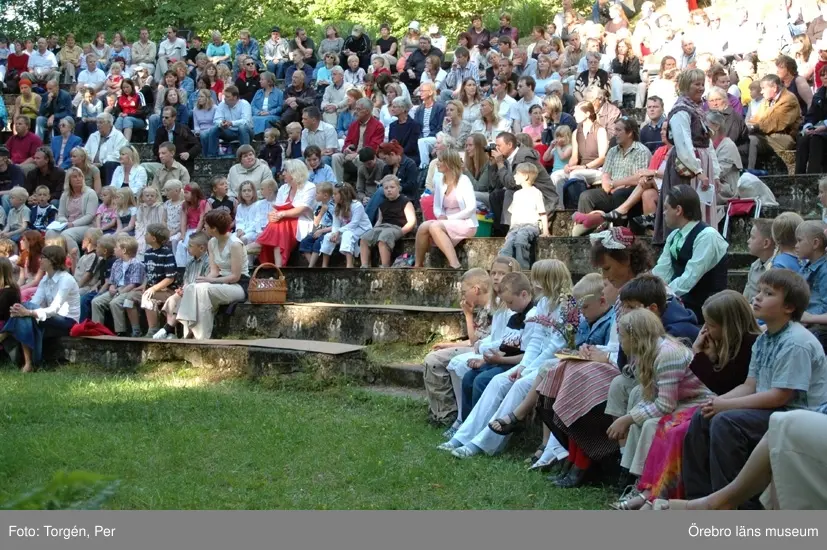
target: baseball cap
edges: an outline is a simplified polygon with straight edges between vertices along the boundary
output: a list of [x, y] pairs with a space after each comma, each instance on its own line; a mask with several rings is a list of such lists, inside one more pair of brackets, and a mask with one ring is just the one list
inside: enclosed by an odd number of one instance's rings
[[418, 21], [414, 20], [410, 22], [410, 24], [408, 26], [409, 29], [412, 29], [418, 31], [420, 30], [420, 25]]
[[273, 32], [279, 32], [280, 34], [280, 27], [278, 26], [273, 26], [271, 30], [271, 34]]

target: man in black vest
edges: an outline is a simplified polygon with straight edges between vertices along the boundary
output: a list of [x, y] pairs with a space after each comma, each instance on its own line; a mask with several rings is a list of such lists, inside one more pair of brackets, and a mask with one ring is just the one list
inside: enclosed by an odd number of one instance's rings
[[686, 185], [677, 185], [666, 196], [664, 208], [664, 217], [667, 227], [672, 230], [665, 242], [663, 251], [652, 273], [665, 281], [673, 293], [683, 301], [686, 307], [693, 311], [698, 318], [699, 323], [703, 323], [702, 306], [708, 297], [727, 288], [727, 262], [726, 257], [728, 244], [715, 228], [710, 227], [701, 221], [701, 204], [697, 191]]

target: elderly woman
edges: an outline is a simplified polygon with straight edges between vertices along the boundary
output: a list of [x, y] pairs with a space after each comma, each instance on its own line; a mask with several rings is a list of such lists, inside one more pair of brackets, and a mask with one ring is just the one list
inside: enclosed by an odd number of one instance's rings
[[190, 336], [198, 340], [210, 339], [213, 330], [215, 313], [217, 306], [246, 301], [249, 282], [249, 267], [247, 251], [244, 244], [232, 233], [233, 218], [226, 210], [212, 210], [205, 215], [204, 228], [210, 239], [208, 243], [209, 272], [204, 276], [197, 277], [194, 284], [185, 285], [176, 320], [183, 325], [185, 339]]
[[261, 183], [272, 178], [272, 174], [266, 161], [262, 159], [257, 158], [255, 150], [251, 145], [246, 144], [240, 146], [236, 153], [237, 163], [231, 167], [228, 176], [228, 194], [230, 198], [235, 199], [238, 197], [238, 192], [241, 184], [247, 181], [252, 182], [258, 192]]
[[315, 204], [316, 186], [309, 181], [309, 172], [305, 163], [297, 159], [291, 159], [284, 163], [284, 184], [279, 188], [274, 205], [268, 216], [268, 224], [261, 233], [255, 244], [250, 246], [250, 254], [259, 253], [261, 263], [273, 263], [280, 267], [286, 265], [292, 252], [301, 240], [305, 238], [313, 229], [313, 208]]
[[275, 87], [276, 83], [276, 79], [274, 74], [270, 72], [265, 72], [260, 75], [261, 90], [260, 88], [252, 99], [251, 106], [253, 117], [254, 135], [261, 134], [274, 123], [279, 121], [283, 103], [283, 94], [281, 90]]
[[722, 204], [737, 195], [738, 183], [743, 166], [741, 156], [735, 143], [725, 134], [725, 119], [721, 112], [712, 111], [707, 114], [706, 119], [718, 164], [720, 168], [719, 185], [717, 189], [717, 201]]
[[135, 196], [138, 197], [141, 191], [147, 184], [148, 178], [148, 174], [145, 168], [140, 165], [140, 156], [136, 149], [132, 146], [125, 146], [120, 149], [119, 154], [120, 165], [116, 168], [109, 184], [116, 189], [123, 187], [129, 187]]
[[488, 143], [493, 143], [499, 133], [510, 131], [510, 120], [505, 118], [501, 118], [498, 111], [499, 107], [497, 100], [493, 97], [489, 97], [482, 100], [480, 104], [480, 117], [473, 121], [470, 131], [473, 133], [478, 133], [483, 135]]
[[[410, 100], [403, 97], [398, 97], [393, 100], [391, 107], [392, 114], [395, 115], [397, 120], [391, 123], [389, 129], [387, 136], [387, 141], [391, 141], [395, 140], [404, 148], [404, 154], [412, 159], [418, 167], [420, 161], [419, 156], [418, 139], [421, 134], [421, 125], [409, 116], [409, 112], [412, 107]], [[415, 197], [408, 195], [409, 200]]]
[[600, 68], [600, 63], [601, 55], [596, 52], [590, 52], [586, 54], [587, 66], [587, 70], [580, 73], [575, 83], [574, 95], [578, 101], [582, 101], [586, 90], [592, 86], [601, 88], [606, 91], [608, 96], [611, 92], [609, 73]]
[[402, 88], [399, 83], [389, 83], [385, 88], [385, 102], [381, 109], [378, 117], [380, 121], [386, 129], [386, 140], [389, 133], [390, 124], [396, 121], [397, 117], [391, 113], [391, 107], [393, 100], [399, 97], [403, 97]]
[[463, 174], [462, 158], [454, 151], [444, 150], [438, 154], [438, 169], [441, 177], [434, 178], [434, 213], [436, 219], [423, 222], [417, 230], [415, 244], [415, 268], [424, 268], [425, 255], [433, 244], [443, 252], [451, 269], [462, 269], [454, 247], [460, 242], [475, 235], [478, 224], [476, 214], [476, 198], [474, 188], [469, 178]]
[[84, 176], [80, 169], [73, 167], [66, 172], [65, 188], [60, 198], [56, 221], [66, 226], [59, 232], [47, 232], [47, 238], [59, 234], [64, 237], [69, 252], [77, 252], [78, 245], [82, 242], [86, 230], [92, 227], [98, 205], [98, 197], [94, 190], [86, 186], [84, 182]]
[[821, 79], [821, 86], [814, 95], [809, 109], [805, 117], [800, 139], [798, 141], [796, 152], [796, 174], [808, 173], [813, 174], [827, 172], [827, 126], [824, 122], [827, 118], [827, 64], [821, 66], [818, 73]]
[[44, 274], [31, 301], [24, 304], [14, 304], [10, 311], [10, 318], [0, 330], [0, 341], [8, 352], [18, 343], [22, 349], [24, 362], [22, 372], [30, 372], [41, 363], [44, 340], [52, 340], [69, 335], [70, 329], [77, 323], [80, 313], [80, 300], [78, 286], [74, 277], [66, 271], [66, 252], [61, 246], [47, 246], [41, 251], [40, 268]]
[[213, 32], [211, 38], [211, 42], [207, 45], [206, 54], [210, 62], [216, 65], [221, 63], [227, 66], [231, 66], [231, 59], [232, 51], [230, 45], [222, 39], [221, 33], [217, 32]]
[[624, 94], [635, 94], [635, 108], [643, 108], [646, 95], [647, 83], [641, 79], [641, 68], [640, 59], [633, 53], [631, 42], [629, 38], [618, 39], [615, 50], [616, 55], [611, 64], [612, 71], [611, 82], [611, 101], [620, 106], [622, 103]]
[[[690, 185], [699, 193], [702, 205], [702, 221], [713, 227], [717, 227], [716, 194], [714, 183], [718, 176], [718, 168], [715, 155], [709, 153], [712, 146], [705, 114], [701, 108], [705, 83], [705, 73], [699, 69], [692, 69], [682, 72], [678, 79], [678, 90], [680, 94], [668, 118], [668, 141], [674, 145], [668, 157], [659, 197], [661, 205], [665, 204], [665, 198], [674, 186], [682, 184]], [[663, 206], [656, 211], [654, 243], [658, 244], [664, 242], [668, 232], [664, 224]]]
[[60, 120], [58, 126], [59, 134], [52, 137], [50, 145], [55, 159], [55, 165], [65, 170], [71, 166], [71, 161], [70, 152], [76, 147], [82, 147], [83, 143], [80, 137], [74, 135], [75, 122], [72, 117], [68, 116]]

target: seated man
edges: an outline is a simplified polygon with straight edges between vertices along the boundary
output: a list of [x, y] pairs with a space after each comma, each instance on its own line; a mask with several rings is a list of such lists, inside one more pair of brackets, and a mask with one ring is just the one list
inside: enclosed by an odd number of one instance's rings
[[59, 122], [67, 117], [71, 117], [73, 112], [71, 95], [66, 91], [60, 89], [57, 80], [51, 80], [46, 83], [47, 94], [41, 103], [39, 115], [36, 121], [36, 133], [42, 140], [46, 140], [46, 130], [48, 127], [50, 136], [57, 130]]
[[710, 227], [701, 221], [701, 204], [697, 193], [689, 185], [679, 185], [672, 188], [666, 197], [664, 208], [665, 223], [672, 231], [667, 238], [661, 255], [652, 273], [665, 281], [672, 292], [682, 300], [687, 307], [695, 313], [700, 323], [703, 323], [702, 305], [708, 297], [727, 288], [727, 265], [726, 258], [728, 244], [715, 228]]
[[234, 67], [234, 72], [239, 73], [241, 69], [238, 64], [238, 60], [239, 56], [244, 55], [251, 58], [255, 62], [257, 71], [262, 71], [263, 67], [261, 59], [259, 45], [256, 39], [250, 36], [250, 31], [246, 29], [242, 29], [239, 33], [239, 39], [236, 44], [235, 53], [236, 64]]
[[[809, 304], [809, 291], [806, 281], [799, 275], [788, 270], [772, 269], [764, 274], [759, 281], [759, 292], [752, 303], [756, 317], [765, 323], [766, 331], [760, 335], [753, 346], [752, 356], [746, 381], [728, 393], [711, 399], [694, 414], [684, 444], [682, 475], [687, 498], [692, 499], [704, 497], [722, 489], [736, 478], [751, 453], [767, 431], [771, 416], [776, 411], [813, 408], [827, 400], [827, 360], [817, 338], [798, 322]], [[742, 507], [759, 509], [757, 498]]]
[[44, 86], [47, 81], [59, 78], [57, 57], [53, 53], [47, 49], [47, 40], [42, 37], [37, 40], [37, 49], [30, 54], [28, 62], [27, 72], [22, 75], [30, 80], [37, 86]]
[[384, 140], [384, 128], [381, 122], [372, 115], [373, 106], [371, 101], [366, 98], [358, 99], [355, 106], [356, 118], [349, 126], [344, 142], [343, 151], [332, 155], [332, 167], [338, 182], [342, 182], [344, 177], [344, 168], [346, 163], [354, 163], [358, 171], [358, 152], [365, 147], [369, 147], [375, 151]]
[[214, 117], [214, 127], [200, 136], [201, 144], [206, 157], [218, 157], [219, 139], [230, 141], [238, 140], [241, 145], [248, 144], [252, 141], [253, 131], [252, 112], [250, 104], [239, 97], [239, 90], [234, 86], [230, 86], [224, 89], [224, 99], [216, 109]]
[[124, 147], [128, 147], [129, 143], [119, 129], [114, 128], [114, 119], [110, 113], [104, 112], [96, 117], [98, 131], [91, 134], [84, 147], [91, 162], [100, 169], [102, 175], [101, 180], [108, 186], [115, 170], [120, 164], [120, 150]]
[[779, 77], [773, 74], [769, 74], [761, 79], [761, 87], [764, 98], [758, 112], [754, 118], [747, 123], [750, 132], [749, 141], [748, 169], [755, 169], [759, 154], [766, 155], [787, 150], [794, 150], [796, 145], [796, 137], [802, 122], [802, 114], [797, 98], [784, 87]]

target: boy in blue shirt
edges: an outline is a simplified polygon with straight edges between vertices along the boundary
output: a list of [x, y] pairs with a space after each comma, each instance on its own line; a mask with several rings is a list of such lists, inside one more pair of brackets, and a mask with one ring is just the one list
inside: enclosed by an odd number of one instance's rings
[[827, 239], [824, 232], [827, 226], [824, 222], [815, 220], [808, 220], [799, 225], [796, 231], [796, 243], [795, 250], [801, 264], [801, 273], [810, 288], [810, 301], [806, 311], [802, 317], [802, 321], [827, 349], [827, 308], [827, 256], [825, 256], [825, 246], [827, 246]]
[[[314, 227], [313, 232], [309, 233], [299, 244], [299, 250], [308, 261], [308, 267], [313, 268], [316, 264], [320, 255], [320, 250], [325, 234], [329, 233], [332, 229], [335, 206], [333, 199], [333, 185], [330, 181], [322, 182], [316, 184], [316, 194], [315, 198], [317, 205], [314, 214]], [[308, 149], [316, 146], [309, 146]]]
[[777, 254], [772, 261], [772, 268], [779, 268], [788, 269], [796, 272], [800, 272], [800, 266], [799, 259], [795, 253], [796, 237], [796, 229], [805, 220], [799, 215], [792, 212], [784, 212], [774, 219], [772, 226], [772, 237], [778, 248]]

